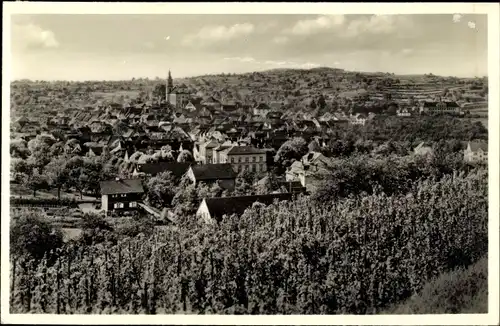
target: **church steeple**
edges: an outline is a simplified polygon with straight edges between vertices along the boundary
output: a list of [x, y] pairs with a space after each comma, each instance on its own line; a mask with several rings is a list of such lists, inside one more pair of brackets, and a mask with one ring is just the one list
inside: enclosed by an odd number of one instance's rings
[[170, 69], [168, 73], [167, 88], [167, 94], [170, 94], [172, 90], [173, 86], [173, 82], [171, 74], [171, 73]]

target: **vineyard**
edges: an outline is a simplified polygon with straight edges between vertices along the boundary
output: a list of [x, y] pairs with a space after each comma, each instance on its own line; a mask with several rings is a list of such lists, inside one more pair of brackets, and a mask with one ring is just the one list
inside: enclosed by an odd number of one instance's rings
[[64, 313], [68, 314], [95, 313], [162, 314], [166, 313], [237, 314], [307, 314], [376, 313], [417, 293], [427, 281], [458, 266], [469, 266], [487, 253], [488, 200], [487, 172], [480, 170], [446, 176], [438, 181], [429, 179], [418, 181], [408, 194], [391, 196], [379, 193], [319, 205], [308, 198], [267, 206], [255, 205], [240, 217], [228, 217], [218, 225], [198, 225], [193, 217], [187, 217], [178, 227], [167, 228], [147, 238], [141, 235], [111, 243], [104, 242], [88, 246], [77, 243], [67, 245], [48, 258], [38, 261], [22, 256], [11, 257], [11, 313]]

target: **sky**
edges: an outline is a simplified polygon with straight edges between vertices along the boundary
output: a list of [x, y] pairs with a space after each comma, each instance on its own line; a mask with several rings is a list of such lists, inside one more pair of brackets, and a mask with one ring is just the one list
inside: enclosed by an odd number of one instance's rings
[[145, 77], [154, 78], [165, 78], [169, 68], [174, 78], [216, 73], [239, 73], [280, 68], [312, 68], [320, 66], [334, 67], [353, 71], [384, 72], [399, 74], [417, 74], [432, 73], [436, 75], [466, 77], [487, 76], [487, 16], [466, 14], [372, 15], [322, 15], [268, 14], [250, 15], [232, 14], [220, 15], [148, 14], [126, 15], [59, 14], [23, 15], [11, 15], [11, 79], [56, 80], [120, 80]]

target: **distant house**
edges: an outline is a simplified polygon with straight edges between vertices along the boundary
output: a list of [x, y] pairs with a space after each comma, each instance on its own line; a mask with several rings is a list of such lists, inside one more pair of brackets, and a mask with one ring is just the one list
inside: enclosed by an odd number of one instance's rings
[[236, 172], [238, 173], [241, 171], [260, 172], [264, 172], [267, 170], [266, 159], [266, 150], [256, 148], [252, 146], [232, 146], [224, 150], [220, 151], [219, 158], [219, 163], [230, 163]]
[[201, 165], [193, 165], [188, 169], [187, 174], [188, 178], [195, 184], [200, 182], [209, 183], [219, 182], [220, 187], [224, 189], [233, 190], [235, 187], [235, 181], [237, 175], [230, 164], [205, 164]]
[[487, 143], [477, 142], [468, 142], [467, 147], [464, 151], [464, 160], [467, 162], [477, 162], [486, 163], [488, 160], [488, 145]]
[[256, 115], [264, 117], [266, 117], [269, 112], [273, 109], [266, 104], [264, 103], [260, 103], [254, 107], [253, 110], [253, 114]]
[[330, 173], [332, 164], [331, 159], [318, 152], [313, 151], [303, 156], [301, 160], [293, 162], [291, 166], [286, 170], [285, 175], [286, 181], [291, 182], [299, 181], [308, 191], [312, 191], [313, 189], [324, 176]]
[[134, 176], [144, 175], [153, 176], [163, 172], [170, 172], [175, 178], [180, 179], [188, 170], [192, 163], [186, 162], [156, 162], [154, 163], [149, 163], [137, 164], [134, 170], [133, 175]]
[[351, 116], [349, 120], [349, 123], [353, 125], [365, 125], [367, 120], [367, 116], [363, 114], [357, 114], [352, 116]]
[[248, 196], [226, 197], [204, 198], [197, 211], [196, 217], [208, 223], [220, 222], [224, 216], [229, 216], [234, 214], [239, 215], [243, 214], [247, 208], [251, 207], [254, 203], [258, 202], [264, 205], [269, 205], [276, 201], [292, 200], [294, 194], [288, 193], [281, 194], [272, 194]]
[[186, 110], [191, 112], [198, 111], [200, 110], [202, 106], [194, 101], [193, 102], [192, 100], [188, 102], [184, 108]]
[[447, 113], [460, 114], [461, 110], [460, 106], [455, 102], [447, 102], [441, 101], [439, 102], [423, 102], [420, 108], [420, 112], [431, 113], [436, 113], [440, 114]]
[[402, 117], [409, 117], [411, 116], [411, 112], [406, 108], [401, 108], [397, 110], [397, 116]]
[[214, 160], [215, 155], [214, 150], [214, 149], [219, 146], [218, 142], [214, 140], [210, 140], [206, 142], [199, 145], [198, 157], [200, 162], [204, 164], [218, 163]]
[[110, 211], [117, 212], [136, 210], [138, 206], [138, 201], [140, 201], [144, 192], [141, 179], [124, 179], [116, 178], [115, 180], [101, 181], [100, 183], [102, 208], [106, 213]]
[[418, 146], [414, 148], [414, 154], [416, 155], [427, 156], [431, 156], [435, 153], [434, 152], [431, 146], [427, 145], [425, 142], [421, 142]]

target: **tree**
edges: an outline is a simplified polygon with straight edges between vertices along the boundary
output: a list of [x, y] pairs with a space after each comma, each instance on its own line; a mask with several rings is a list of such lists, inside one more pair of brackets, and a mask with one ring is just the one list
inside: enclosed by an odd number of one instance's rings
[[32, 171], [32, 166], [31, 166], [24, 160], [20, 158], [11, 158], [11, 172], [13, 175], [13, 179], [17, 182], [23, 182], [23, 181]]
[[177, 159], [177, 162], [192, 162], [193, 160], [193, 156], [189, 150], [183, 150], [179, 155]]
[[166, 172], [162, 172], [151, 178], [147, 181], [146, 186], [146, 193], [148, 202], [153, 206], [158, 208], [162, 208], [171, 205], [173, 199], [176, 193], [174, 177], [170, 171]]
[[78, 156], [75, 156], [68, 160], [66, 167], [68, 172], [68, 186], [73, 188], [77, 190], [80, 194], [80, 198], [84, 197], [83, 196], [83, 192], [85, 185], [84, 181], [81, 177], [84, 167], [84, 161], [82, 157]]
[[113, 228], [105, 219], [103, 215], [99, 214], [90, 213], [86, 213], [83, 217], [82, 229], [83, 231], [83, 241], [87, 244], [100, 243], [105, 241], [114, 239], [114, 235], [112, 234]]
[[155, 86], [152, 94], [154, 98], [159, 98], [160, 100], [164, 100], [166, 97], [166, 86], [164, 83], [160, 83]]
[[54, 138], [50, 136], [46, 135], [37, 135], [36, 137], [28, 142], [28, 148], [31, 154], [28, 158], [28, 163], [36, 167], [41, 171], [45, 166], [45, 165], [49, 163], [51, 159], [51, 149], [52, 145], [56, 142]]
[[13, 255], [19, 256], [25, 254], [29, 255], [36, 259], [40, 259], [46, 254], [62, 246], [63, 242], [61, 230], [52, 228], [48, 222], [43, 221], [41, 216], [37, 213], [33, 211], [28, 211], [26, 210], [11, 214], [10, 239], [10, 250]]
[[297, 160], [301, 159], [303, 155], [305, 155], [308, 151], [307, 144], [303, 138], [299, 137], [294, 138], [289, 140], [284, 143], [279, 149], [275, 156], [275, 162], [283, 166], [287, 166], [291, 164], [291, 160], [295, 159]]
[[45, 169], [48, 180], [48, 184], [53, 187], [57, 188], [58, 199], [61, 200], [61, 189], [67, 185], [68, 179], [68, 172], [66, 166], [67, 159], [63, 157], [56, 157], [48, 164]]
[[33, 196], [36, 197], [36, 192], [37, 190], [46, 189], [48, 188], [48, 181], [46, 176], [44, 175], [39, 173], [39, 169], [35, 167], [34, 167], [31, 173], [27, 174], [24, 178], [23, 183], [26, 187], [32, 190], [33, 190]]
[[319, 152], [321, 151], [321, 147], [317, 140], [315, 139], [308, 144], [308, 148], [309, 152]]
[[326, 105], [326, 101], [323, 95], [321, 95], [318, 100], [318, 107], [319, 105], [320, 109], [324, 109], [325, 108], [327, 104]]
[[11, 141], [10, 146], [10, 151], [11, 157], [15, 157], [23, 159], [25, 159], [30, 155], [30, 151], [28, 150], [27, 143], [25, 140], [21, 139], [15, 139]]
[[77, 155], [81, 153], [81, 148], [78, 140], [76, 139], [70, 139], [68, 140], [67, 140], [64, 146], [64, 152], [67, 154], [77, 154]]

